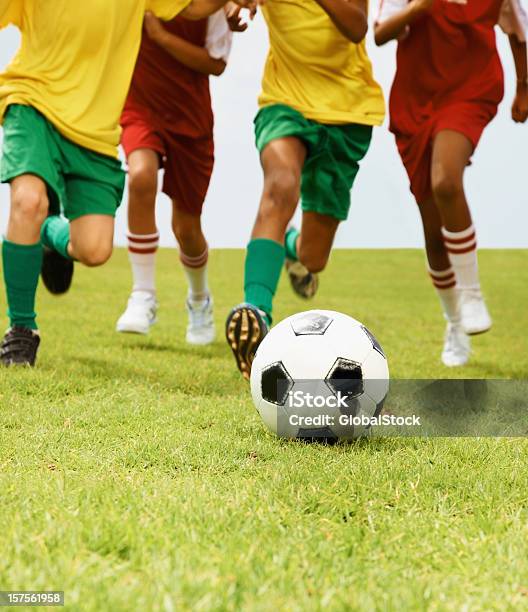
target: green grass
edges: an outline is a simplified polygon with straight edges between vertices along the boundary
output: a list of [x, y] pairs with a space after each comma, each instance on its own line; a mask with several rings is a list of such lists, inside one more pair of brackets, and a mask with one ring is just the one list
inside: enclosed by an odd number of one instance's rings
[[[517, 439], [377, 439], [334, 448], [281, 441], [265, 431], [221, 337], [214, 346], [196, 350], [184, 345], [184, 287], [175, 252], [162, 251], [159, 258], [160, 323], [148, 338], [117, 336], [112, 329], [128, 297], [129, 279], [125, 252], [119, 250], [106, 268], [95, 270], [77, 269], [74, 290], [60, 300], [39, 292], [40, 323], [44, 339], [35, 371], [0, 370], [0, 589], [64, 589], [69, 610], [136, 610], [516, 610], [528, 608], [528, 443]], [[454, 375], [439, 364], [443, 326], [436, 299], [424, 272], [423, 253], [416, 251], [338, 251], [333, 257], [314, 307], [344, 310], [369, 325], [388, 352], [393, 377], [441, 378]], [[493, 333], [476, 339], [473, 364], [456, 375], [479, 378], [528, 378], [528, 312], [526, 306], [527, 252], [483, 252], [481, 259], [485, 287], [496, 323]], [[241, 298], [242, 252], [218, 251], [212, 255], [211, 270], [219, 329], [229, 308]], [[277, 302], [277, 320], [304, 308], [283, 281]]]

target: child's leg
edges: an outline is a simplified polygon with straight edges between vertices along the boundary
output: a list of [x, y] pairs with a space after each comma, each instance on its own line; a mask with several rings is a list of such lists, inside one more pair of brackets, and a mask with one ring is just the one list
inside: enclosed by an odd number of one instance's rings
[[304, 299], [312, 299], [317, 292], [319, 285], [318, 273], [324, 269], [328, 260], [339, 221], [332, 216], [305, 210], [303, 214], [302, 228], [300, 232], [292, 227], [287, 231], [285, 241], [286, 267], [292, 288], [297, 295]]
[[258, 347], [268, 330], [272, 320], [273, 299], [278, 285], [285, 258], [285, 250], [284, 243], [286, 230], [295, 212], [300, 197], [301, 177], [306, 155], [306, 147], [299, 138], [287, 136], [272, 140], [262, 148], [261, 161], [264, 173], [264, 187], [259, 209], [250, 242], [247, 248], [244, 281], [245, 303], [235, 307], [228, 317], [226, 325], [226, 337], [242, 375], [249, 381], [252, 363]]
[[180, 259], [186, 275], [189, 287], [189, 301], [194, 302], [203, 302], [209, 298], [209, 291], [207, 274], [208, 246], [202, 230], [200, 215], [191, 214], [181, 206], [173, 199], [173, 214], [172, 225], [175, 236], [180, 248]]
[[193, 215], [175, 200], [173, 200], [173, 231], [180, 248], [180, 258], [188, 283], [188, 295], [186, 305], [189, 319], [186, 336], [187, 342], [194, 345], [207, 345], [214, 341], [216, 334], [213, 313], [213, 305], [208, 284], [207, 266], [208, 262], [208, 246], [201, 225], [201, 219], [198, 208]]
[[159, 235], [156, 225], [155, 210], [157, 191], [157, 178], [159, 166], [158, 154], [154, 151], [147, 149], [139, 149], [130, 153], [128, 158], [129, 174], [128, 231], [127, 235], [129, 258], [133, 275], [133, 291], [140, 291], [155, 294], [155, 259], [159, 244]]
[[92, 215], [88, 214], [71, 221], [70, 226], [70, 241], [68, 247], [68, 251], [71, 257], [89, 267], [97, 267], [102, 265], [107, 262], [112, 253], [113, 247], [114, 223], [114, 217], [110, 215], [94, 214]]
[[464, 173], [473, 152], [473, 145], [465, 136], [457, 132], [446, 130], [438, 134], [433, 145], [432, 168], [432, 184], [433, 196], [439, 211], [443, 224], [444, 239], [460, 288], [480, 288], [478, 271], [476, 238], [471, 215], [465, 195], [463, 181]]
[[48, 201], [46, 185], [41, 179], [32, 175], [23, 175], [11, 180], [11, 207], [6, 236], [2, 246], [3, 256], [3, 267], [10, 321], [11, 326], [19, 326], [37, 330], [35, 308], [35, 297], [42, 261], [42, 247], [40, 243], [40, 230], [48, 212]]
[[447, 320], [454, 323], [460, 323], [459, 296], [456, 287], [455, 273], [451, 265], [442, 234], [442, 224], [439, 212], [432, 198], [418, 205], [421, 216], [424, 232], [426, 251], [429, 273], [443, 308], [444, 314]]
[[245, 301], [255, 306], [266, 314], [267, 320], [271, 323], [272, 313], [272, 302], [277, 288], [285, 258], [284, 240], [287, 227], [294, 214], [300, 198], [301, 176], [306, 154], [306, 148], [302, 141], [294, 137], [288, 137], [271, 141], [262, 151], [261, 160], [264, 173], [264, 188], [257, 217], [247, 252], [245, 268]]
[[302, 226], [297, 243], [297, 252], [299, 261], [313, 274], [323, 271], [327, 264], [334, 240], [337, 229], [339, 225], [339, 221], [333, 217], [310, 211], [304, 211], [303, 214]]
[[438, 134], [433, 144], [431, 176], [433, 196], [443, 223], [443, 237], [462, 297], [462, 314], [463, 326], [469, 334], [481, 333], [490, 329], [492, 322], [481, 294], [478, 265], [476, 235], [464, 190], [463, 179], [465, 169], [469, 163], [473, 150], [473, 145], [467, 137], [455, 131], [445, 130]]
[[455, 273], [451, 265], [443, 238], [440, 214], [432, 198], [430, 198], [419, 205], [420, 212], [423, 224], [429, 273], [443, 308], [444, 315], [448, 323], [442, 353], [442, 362], [449, 367], [461, 366], [468, 362], [470, 351], [470, 342], [462, 327], [460, 293], [457, 287]]

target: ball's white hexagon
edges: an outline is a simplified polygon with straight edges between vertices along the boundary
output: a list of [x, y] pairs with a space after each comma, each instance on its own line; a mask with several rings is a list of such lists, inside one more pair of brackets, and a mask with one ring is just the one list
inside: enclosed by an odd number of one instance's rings
[[332, 347], [332, 350], [340, 357], [354, 361], [361, 365], [369, 354], [372, 347], [372, 342], [364, 331], [362, 325], [354, 319], [347, 317], [339, 319], [334, 327], [329, 328], [328, 340]]
[[378, 405], [386, 396], [389, 390], [389, 369], [387, 359], [373, 348], [363, 363], [364, 390]]
[[334, 349], [324, 336], [297, 336], [294, 341], [288, 345], [284, 345], [281, 350], [283, 356], [282, 360], [287, 370], [292, 378], [297, 380], [320, 379], [324, 380], [333, 363], [333, 359], [335, 355]]

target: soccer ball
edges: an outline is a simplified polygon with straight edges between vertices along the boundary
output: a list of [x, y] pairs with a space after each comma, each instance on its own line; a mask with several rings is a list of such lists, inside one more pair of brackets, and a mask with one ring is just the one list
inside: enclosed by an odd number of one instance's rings
[[256, 407], [266, 426], [280, 437], [331, 441], [356, 439], [368, 433], [374, 417], [380, 414], [389, 389], [389, 372], [387, 359], [382, 348], [372, 333], [358, 321], [342, 313], [320, 310], [314, 310], [290, 316], [271, 330], [259, 347], [252, 366], [251, 379], [252, 396]]

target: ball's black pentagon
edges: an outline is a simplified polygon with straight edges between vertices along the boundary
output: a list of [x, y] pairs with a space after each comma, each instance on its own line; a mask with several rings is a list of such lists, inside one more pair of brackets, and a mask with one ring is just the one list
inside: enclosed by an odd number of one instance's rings
[[290, 323], [296, 336], [311, 335], [324, 335], [331, 324], [333, 320], [331, 317], [322, 313], [314, 312], [302, 314]]
[[375, 336], [364, 326], [362, 326], [362, 328], [365, 333], [368, 337], [371, 342], [373, 347], [380, 355], [386, 359], [386, 356], [381, 346]]
[[261, 377], [261, 395], [264, 400], [280, 406], [284, 406], [288, 397], [289, 392], [293, 389], [294, 383], [287, 371], [282, 362], [276, 362], [263, 369]]
[[348, 400], [360, 397], [364, 393], [363, 376], [361, 365], [359, 363], [343, 358], [338, 358], [325, 378], [325, 382], [334, 394], [340, 393], [342, 396], [346, 396]]
[[307, 443], [319, 443], [331, 445], [337, 444], [339, 440], [338, 436], [334, 433], [330, 427], [326, 427], [318, 429], [300, 429], [297, 435], [297, 439]]

